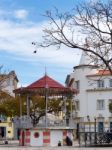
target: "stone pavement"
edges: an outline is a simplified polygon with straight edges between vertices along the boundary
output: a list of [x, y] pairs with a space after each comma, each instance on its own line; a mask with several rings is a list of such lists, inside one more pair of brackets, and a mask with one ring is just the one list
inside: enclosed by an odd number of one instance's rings
[[76, 147], [72, 146], [74, 147], [67, 147], [63, 146], [65, 147], [0, 147], [0, 150], [112, 150], [112, 147], [108, 147], [96, 148], [88, 148], [86, 147], [87, 148], [83, 147], [85, 148], [80, 147], [82, 148]]
[[18, 141], [9, 141], [9, 143], [8, 144], [0, 143], [0, 150], [112, 150], [112, 147], [96, 147], [98, 148], [94, 147], [89, 148], [91, 147], [79, 147], [77, 142], [73, 144], [75, 145], [73, 146], [67, 146], [53, 147], [33, 147], [19, 146]]

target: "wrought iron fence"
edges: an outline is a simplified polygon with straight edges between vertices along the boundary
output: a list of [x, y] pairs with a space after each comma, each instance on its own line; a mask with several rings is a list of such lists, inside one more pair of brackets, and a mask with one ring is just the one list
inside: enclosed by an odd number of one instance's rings
[[81, 126], [80, 127], [78, 135], [79, 139], [78, 137], [79, 142], [79, 146], [101, 146], [112, 145], [112, 132], [111, 128], [102, 128], [104, 129], [100, 131], [99, 132], [97, 127], [95, 123], [94, 127], [90, 127], [89, 125], [89, 127]]

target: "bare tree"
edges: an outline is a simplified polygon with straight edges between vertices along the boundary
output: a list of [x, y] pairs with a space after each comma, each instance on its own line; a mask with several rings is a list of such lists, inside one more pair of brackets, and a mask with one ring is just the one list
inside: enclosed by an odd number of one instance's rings
[[[34, 126], [38, 124], [42, 116], [43, 118], [45, 115], [45, 101], [44, 97], [36, 96], [33, 95], [32, 98], [32, 106], [30, 110], [30, 115], [33, 125]], [[63, 112], [65, 108], [65, 103], [63, 99], [62, 98], [58, 98], [57, 100], [56, 96], [54, 99], [52, 96], [52, 98], [48, 100], [47, 111], [47, 113], [52, 114], [53, 112], [54, 116], [58, 116], [60, 111]], [[71, 93], [67, 95], [67, 99], [66, 102], [68, 105], [66, 107], [66, 115], [73, 113], [70, 111], [72, 110], [70, 109], [75, 110], [75, 106], [71, 106], [72, 93]]]
[[55, 9], [55, 14], [54, 14], [50, 11], [46, 11], [45, 16], [46, 17], [48, 17], [50, 25], [46, 27], [43, 31], [44, 31], [44, 34], [42, 43], [39, 43], [39, 46], [43, 47], [56, 46], [59, 48], [63, 45], [65, 45], [70, 48], [83, 50], [86, 54], [90, 56], [91, 60], [91, 63], [97, 64], [98, 65], [104, 69], [105, 68], [109, 69], [112, 74], [112, 67], [111, 69], [112, 63], [112, 1], [110, 0], [107, 2], [99, 1], [95, 2], [91, 1], [90, 2], [81, 4], [73, 9], [69, 14], [69, 12], [63, 13], [59, 13], [58, 9]]

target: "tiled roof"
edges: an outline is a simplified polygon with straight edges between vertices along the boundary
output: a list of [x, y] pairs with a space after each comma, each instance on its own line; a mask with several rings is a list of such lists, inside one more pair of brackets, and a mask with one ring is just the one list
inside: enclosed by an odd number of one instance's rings
[[51, 88], [62, 88], [60, 89], [65, 88], [64, 86], [50, 77], [46, 75], [45, 76], [34, 82], [25, 88], [33, 89], [36, 88], [46, 88], [44, 87], [48, 88], [46, 87]]
[[56, 93], [60, 94], [69, 92], [76, 93], [78, 92], [74, 89], [71, 89], [64, 86], [47, 75], [44, 76], [38, 80], [29, 85], [30, 86], [24, 87], [19, 88], [15, 90], [14, 89], [14, 93], [31, 92], [36, 92], [42, 94], [43, 94], [44, 91], [45, 93], [45, 88], [49, 88], [51, 90], [51, 94]]
[[112, 75], [110, 71], [108, 70], [98, 70], [98, 72], [94, 74], [87, 75], [87, 77], [96, 76], [103, 76]]

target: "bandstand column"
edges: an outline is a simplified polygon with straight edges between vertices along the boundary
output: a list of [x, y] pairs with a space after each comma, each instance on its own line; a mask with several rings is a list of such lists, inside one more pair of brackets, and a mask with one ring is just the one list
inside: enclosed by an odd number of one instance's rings
[[46, 129], [48, 125], [47, 118], [47, 109], [48, 97], [48, 87], [46, 87], [45, 90], [45, 125]]
[[27, 95], [27, 101], [26, 105], [27, 109], [27, 117], [29, 117], [30, 113], [30, 97], [31, 96]]
[[22, 117], [22, 103], [21, 94], [19, 94], [19, 98], [20, 110], [20, 117]]

